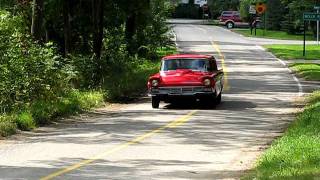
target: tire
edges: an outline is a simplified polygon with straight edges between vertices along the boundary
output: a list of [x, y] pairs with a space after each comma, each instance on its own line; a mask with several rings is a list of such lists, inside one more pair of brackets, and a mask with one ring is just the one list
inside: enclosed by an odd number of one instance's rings
[[157, 109], [159, 108], [160, 103], [160, 99], [157, 97], [152, 97], [152, 108]]
[[215, 101], [215, 105], [219, 105], [221, 103], [222, 99], [222, 92], [220, 92], [220, 94], [216, 97]]
[[234, 23], [232, 22], [227, 22], [226, 25], [227, 28], [230, 29], [234, 28]]

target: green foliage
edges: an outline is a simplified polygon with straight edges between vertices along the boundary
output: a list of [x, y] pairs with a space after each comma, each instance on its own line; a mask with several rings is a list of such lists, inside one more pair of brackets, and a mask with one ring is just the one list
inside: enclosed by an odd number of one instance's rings
[[17, 1], [15, 0], [0, 0], [0, 11], [1, 9], [5, 10], [14, 8], [15, 4], [16, 6]]
[[147, 79], [150, 75], [159, 71], [159, 62], [154, 63], [147, 60], [139, 59], [133, 59], [130, 61], [120, 64], [116, 62], [110, 65], [110, 70], [104, 81], [103, 87], [106, 91], [107, 97], [110, 100], [126, 100], [140, 95], [146, 91], [146, 85]]
[[301, 33], [303, 30], [303, 13], [306, 12], [312, 12], [313, 10], [314, 3], [312, 1], [306, 0], [282, 0], [283, 3], [286, 8], [285, 17], [283, 23], [283, 29], [292, 34]]
[[203, 18], [200, 15], [200, 9], [199, 5], [191, 4], [179, 4], [175, 9], [174, 14], [173, 12], [173, 17], [176, 18], [189, 18], [196, 19]]
[[151, 13], [149, 21], [149, 23], [143, 30], [143, 35], [140, 41], [142, 41], [143, 47], [141, 48], [145, 47], [147, 51], [148, 52], [144, 53], [140, 51], [139, 55], [143, 55], [141, 56], [148, 59], [158, 59], [157, 49], [160, 47], [165, 47], [172, 44], [169, 36], [168, 33], [169, 29], [166, 23], [167, 16], [169, 15], [169, 10], [170, 8], [169, 3], [165, 3], [165, 1], [161, 0], [154, 0], [152, 1], [151, 2]]
[[248, 21], [250, 17], [249, 10], [250, 5], [252, 4], [252, 0], [242, 0], [240, 3], [240, 10], [239, 8], [241, 18], [244, 20]]
[[175, 54], [177, 53], [177, 49], [173, 46], [169, 46], [165, 47], [161, 47], [157, 49], [157, 53], [158, 57], [162, 58], [163, 57], [169, 55]]
[[12, 112], [10, 116], [5, 114], [0, 115], [0, 137], [3, 137], [11, 135], [15, 133], [17, 128], [21, 130], [32, 130], [37, 126], [47, 124], [51, 122], [55, 118], [68, 115], [72, 115], [76, 113], [92, 109], [93, 108], [98, 107], [104, 104], [104, 93], [97, 91], [83, 91], [73, 90], [61, 97], [55, 100], [50, 101], [38, 100], [30, 104], [26, 104], [22, 111]]
[[9, 136], [15, 133], [17, 128], [16, 123], [15, 125], [14, 117], [12, 116], [4, 115], [0, 115], [0, 137], [4, 137]]
[[[82, 92], [77, 90], [73, 90], [65, 99], [65, 100], [69, 100], [69, 102], [73, 102], [70, 104], [75, 104], [71, 106], [78, 106], [78, 111], [89, 110], [93, 108], [98, 107], [104, 104], [104, 93], [103, 93], [99, 91], [92, 91]], [[69, 103], [61, 102], [60, 103], [60, 107], [63, 103], [65, 105]]]
[[[211, 0], [213, 1], [208, 1], [208, 4], [212, 12], [211, 12], [214, 19], [215, 19], [220, 16], [222, 11], [226, 11], [230, 10], [237, 11], [239, 9], [240, 1], [242, 4], [242, 1], [236, 0], [227, 0], [229, 1], [221, 0]], [[243, 0], [246, 1], [248, 0]]]
[[268, 0], [267, 3], [267, 11], [266, 18], [267, 24], [266, 28], [269, 30], [280, 30], [281, 28], [281, 24], [284, 18], [284, 7], [280, 0]]
[[47, 101], [39, 100], [30, 105], [29, 110], [34, 118], [34, 119], [38, 125], [43, 125], [48, 123], [55, 118], [61, 116], [71, 115], [85, 110], [89, 110], [95, 107], [98, 107], [102, 105], [104, 101], [104, 94], [98, 91], [93, 91], [83, 92], [76, 90], [72, 90], [68, 94], [53, 101]]
[[[93, 36], [94, 30], [92, 24], [92, 1], [74, 1], [67, 13], [70, 20], [71, 34], [70, 38], [72, 53], [64, 58], [60, 56], [65, 48], [65, 34], [64, 29], [65, 25], [63, 9], [63, 4], [61, 0], [49, 0], [44, 2], [44, 28], [41, 34], [46, 35], [42, 42], [37, 42], [30, 36], [31, 16], [31, 4], [27, 1], [6, 1], [0, 0], [0, 96], [0, 114], [13, 114], [0, 121], [0, 136], [5, 136], [13, 133], [17, 127], [23, 130], [30, 130], [37, 126], [49, 123], [57, 117], [72, 114], [93, 108], [102, 104], [106, 92], [109, 99], [120, 99], [141, 93], [145, 90], [147, 76], [157, 71], [159, 63], [154, 61], [159, 59], [158, 50], [160, 46], [164, 50], [160, 53], [165, 54], [170, 43], [169, 29], [166, 24], [166, 19], [171, 5], [165, 0], [145, 0], [141, 1], [127, 0], [112, 0], [104, 5], [104, 20], [102, 24], [104, 31], [103, 45], [101, 59], [93, 56]], [[132, 41], [128, 41], [125, 36], [127, 29], [126, 24], [128, 17], [134, 15]], [[128, 53], [128, 49], [133, 46], [135, 51]]]
[[258, 161], [257, 166], [252, 173], [246, 178], [249, 179], [315, 179], [320, 173], [320, 123], [320, 91], [312, 93], [309, 104], [302, 113], [298, 114], [296, 121], [292, 124], [284, 135], [284, 136], [274, 142]]
[[32, 116], [31, 112], [27, 111], [24, 111], [20, 113], [16, 119], [16, 123], [18, 128], [22, 130], [25, 130], [26, 131], [34, 129], [36, 126], [36, 124]]
[[49, 43], [43, 46], [33, 42], [29, 36], [25, 34], [23, 27], [21, 27], [22, 23], [20, 18], [16, 16], [11, 16], [9, 13], [1, 11], [0, 14], [0, 92], [0, 106], [3, 111], [9, 111], [16, 107], [22, 106], [24, 103], [31, 102], [37, 99], [53, 99], [68, 88], [68, 81], [71, 76], [71, 74], [67, 66], [64, 65], [63, 60], [56, 52], [52, 44]]
[[48, 124], [52, 119], [57, 111], [57, 102], [53, 102], [42, 100], [37, 100], [30, 106], [30, 110], [34, 119], [38, 125], [41, 125]]

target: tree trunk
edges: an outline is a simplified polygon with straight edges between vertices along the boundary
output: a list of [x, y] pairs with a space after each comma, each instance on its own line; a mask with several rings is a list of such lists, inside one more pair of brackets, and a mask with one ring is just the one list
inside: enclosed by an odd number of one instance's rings
[[70, 1], [68, 0], [64, 0], [63, 3], [63, 10], [64, 28], [64, 52], [65, 56], [69, 54], [70, 53], [71, 45], [71, 32], [70, 13]]
[[127, 16], [125, 27], [125, 36], [127, 43], [127, 49], [130, 55], [135, 53], [134, 50], [135, 49], [133, 40], [133, 36], [135, 35], [137, 27], [136, 24], [136, 14], [134, 13], [130, 14], [132, 15]]
[[31, 33], [34, 38], [39, 41], [42, 41], [43, 29], [43, 0], [33, 0], [33, 7], [32, 18]]
[[93, 50], [96, 57], [96, 58], [100, 59], [103, 40], [103, 21], [104, 13], [103, 9], [104, 5], [104, 0], [93, 0], [93, 29]]

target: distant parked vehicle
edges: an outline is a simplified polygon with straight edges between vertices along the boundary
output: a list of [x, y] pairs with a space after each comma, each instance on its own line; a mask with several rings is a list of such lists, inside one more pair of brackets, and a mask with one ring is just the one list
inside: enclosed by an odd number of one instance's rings
[[224, 25], [229, 29], [231, 29], [235, 27], [243, 26], [247, 26], [249, 25], [248, 22], [246, 22], [242, 21], [241, 16], [240, 18], [240, 13], [237, 11], [223, 11], [221, 14], [220, 18], [219, 16], [219, 24]]

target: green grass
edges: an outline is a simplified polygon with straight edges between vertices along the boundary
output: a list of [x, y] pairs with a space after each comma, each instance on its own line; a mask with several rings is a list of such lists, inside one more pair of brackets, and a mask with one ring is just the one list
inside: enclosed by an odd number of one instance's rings
[[310, 179], [320, 176], [320, 90], [312, 94], [308, 99], [308, 104], [303, 112], [297, 115], [295, 122], [289, 127], [284, 136], [274, 142], [271, 146], [262, 156], [258, 161], [254, 170], [242, 179]]
[[[278, 31], [266, 30], [265, 35], [263, 32], [265, 31], [261, 29], [257, 29], [257, 36], [254, 35], [254, 29], [253, 31], [253, 35], [251, 35], [251, 33], [250, 29], [234, 29], [233, 31], [235, 32], [243, 35], [249, 37], [267, 38], [272, 39], [289, 40], [303, 40], [303, 35], [297, 34], [299, 35], [293, 35], [283, 31]], [[306, 40], [315, 40], [315, 39], [311, 33], [308, 33], [306, 38], [308, 39]]]
[[309, 64], [301, 63], [298, 63], [290, 65], [291, 70], [292, 69], [301, 76], [307, 80], [309, 80], [320, 81], [320, 64]]
[[4, 137], [9, 136], [15, 133], [17, 129], [28, 131], [33, 129], [40, 125], [43, 125], [49, 123], [58, 117], [70, 115], [74, 114], [97, 107], [103, 105], [104, 101], [104, 93], [96, 91], [85, 92], [81, 92], [77, 90], [73, 90], [65, 96], [58, 99], [54, 101], [49, 101], [39, 100], [31, 104], [26, 105], [24, 109], [16, 112], [12, 112], [10, 115], [4, 114], [0, 115], [0, 136]]
[[289, 60], [299, 59], [312, 60], [320, 60], [320, 46], [314, 45], [307, 45], [306, 48], [306, 55], [304, 58], [303, 53], [303, 46], [301, 45], [266, 45], [265, 48], [279, 58]]
[[163, 57], [168, 55], [175, 54], [177, 53], [177, 49], [176, 48], [172, 46], [167, 46], [169, 47], [165, 47], [159, 48], [157, 49], [157, 53], [158, 57]]

